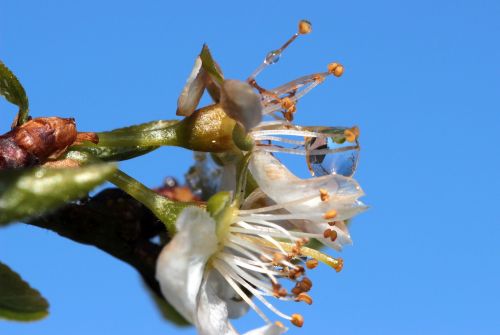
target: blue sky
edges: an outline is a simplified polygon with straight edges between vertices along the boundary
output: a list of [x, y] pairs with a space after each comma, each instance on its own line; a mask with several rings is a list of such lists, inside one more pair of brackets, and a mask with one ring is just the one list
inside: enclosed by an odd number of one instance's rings
[[[222, 2], [110, 1], [25, 1], [3, 0], [0, 12], [0, 58], [18, 75], [28, 92], [33, 116], [75, 117], [80, 130], [99, 131], [156, 119], [174, 118], [176, 100], [202, 44], [206, 42], [228, 78], [245, 79], [271, 49], [276, 48], [295, 31], [298, 19], [307, 18], [313, 23], [314, 32], [296, 42], [277, 64], [261, 75], [261, 84], [271, 86], [323, 69], [332, 60], [340, 61], [346, 68], [343, 78], [326, 81], [300, 102], [297, 122], [304, 125], [360, 126], [362, 151], [356, 176], [368, 195], [364, 199], [372, 208], [357, 218], [351, 227], [355, 245], [342, 252], [346, 267], [339, 275], [323, 267], [314, 272], [313, 305], [282, 306], [288, 312], [299, 310], [306, 319], [303, 330], [291, 329], [290, 334], [498, 334], [500, 330], [499, 209], [500, 192], [498, 134], [500, 130], [500, 2], [496, 1], [273, 1]], [[162, 320], [134, 270], [91, 247], [78, 245], [47, 231], [15, 224], [0, 231], [0, 259], [21, 274], [51, 301], [51, 315], [45, 321], [29, 324], [0, 322], [0, 334], [195, 334], [193, 328], [177, 329]], [[149, 186], [159, 185], [168, 174], [182, 179], [191, 161], [191, 153], [183, 149], [163, 148], [149, 155], [120, 165], [123, 169]], [[8, 130], [15, 108], [2, 101], [0, 131]], [[246, 330], [261, 321], [251, 313], [236, 324]]]

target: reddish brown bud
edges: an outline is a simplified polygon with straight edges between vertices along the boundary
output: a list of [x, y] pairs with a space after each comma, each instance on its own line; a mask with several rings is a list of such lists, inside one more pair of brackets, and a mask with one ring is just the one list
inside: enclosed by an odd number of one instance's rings
[[[77, 138], [77, 131], [74, 119], [70, 119], [54, 117], [48, 117], [46, 118], [36, 118], [29, 121], [5, 134], [0, 137], [0, 169], [4, 169], [26, 167], [45, 163], [48, 159], [55, 159], [65, 152], [68, 147], [74, 143]], [[81, 140], [90, 140], [94, 142], [98, 140], [95, 134], [86, 133]]]

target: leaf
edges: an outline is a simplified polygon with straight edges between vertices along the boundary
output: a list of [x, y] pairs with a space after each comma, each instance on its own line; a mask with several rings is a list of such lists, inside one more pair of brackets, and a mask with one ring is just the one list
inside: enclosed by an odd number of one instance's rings
[[15, 75], [6, 67], [4, 63], [0, 61], [0, 95], [4, 96], [8, 101], [18, 106], [19, 108], [17, 119], [18, 120], [17, 125], [21, 125], [28, 120], [29, 102], [25, 91], [23, 87]]
[[48, 315], [49, 304], [36, 289], [34, 289], [17, 274], [4, 264], [0, 262], [0, 318], [5, 318], [10, 320], [23, 321], [32, 321], [41, 319]]
[[0, 224], [9, 222], [41, 214], [54, 209], [68, 201], [77, 199], [84, 196], [95, 187], [102, 183], [116, 171], [116, 166], [113, 164], [95, 164], [79, 168], [64, 168], [60, 169], [36, 168], [17, 170], [8, 170], [0, 172]]

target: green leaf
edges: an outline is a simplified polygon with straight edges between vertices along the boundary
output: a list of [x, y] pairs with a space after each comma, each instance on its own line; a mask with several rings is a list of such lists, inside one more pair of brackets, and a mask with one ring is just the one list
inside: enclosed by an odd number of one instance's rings
[[15, 75], [6, 67], [4, 63], [0, 61], [0, 95], [4, 96], [8, 101], [18, 106], [19, 108], [19, 112], [17, 118], [17, 124], [20, 125], [28, 120], [29, 103], [24, 89], [19, 81]]
[[116, 166], [113, 164], [96, 164], [78, 168], [49, 169], [47, 168], [36, 168], [17, 170], [8, 170], [0, 172], [0, 223], [5, 223], [41, 214], [50, 210], [52, 210], [68, 201], [77, 199], [84, 196], [95, 187], [102, 183], [116, 171]]
[[41, 319], [48, 315], [49, 304], [36, 289], [34, 289], [17, 274], [4, 264], [0, 262], [0, 318], [19, 321], [32, 321]]

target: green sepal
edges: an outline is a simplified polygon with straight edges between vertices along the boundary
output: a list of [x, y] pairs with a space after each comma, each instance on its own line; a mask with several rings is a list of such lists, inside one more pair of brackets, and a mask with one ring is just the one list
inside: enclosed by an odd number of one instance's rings
[[28, 120], [29, 104], [27, 96], [25, 91], [23, 87], [15, 75], [6, 67], [4, 63], [0, 61], [0, 95], [4, 96], [8, 101], [18, 106], [19, 110], [17, 118], [17, 125], [20, 125], [24, 123]]
[[200, 58], [202, 61], [202, 68], [209, 74], [211, 78], [219, 84], [219, 85], [223, 83], [224, 79], [224, 77], [220, 68], [213, 58], [209, 49], [207, 45], [205, 44], [202, 49], [202, 50], [200, 54]]
[[39, 215], [54, 209], [68, 201], [77, 199], [83, 197], [92, 189], [105, 181], [117, 170], [115, 164], [95, 164], [79, 168], [60, 168], [62, 169], [37, 168], [8, 170], [0, 172], [0, 223], [5, 223], [30, 217], [35, 215]]
[[41, 319], [48, 315], [48, 311], [49, 305], [46, 299], [37, 290], [33, 288], [16, 273], [6, 265], [0, 262], [0, 318], [18, 321], [33, 321]]

